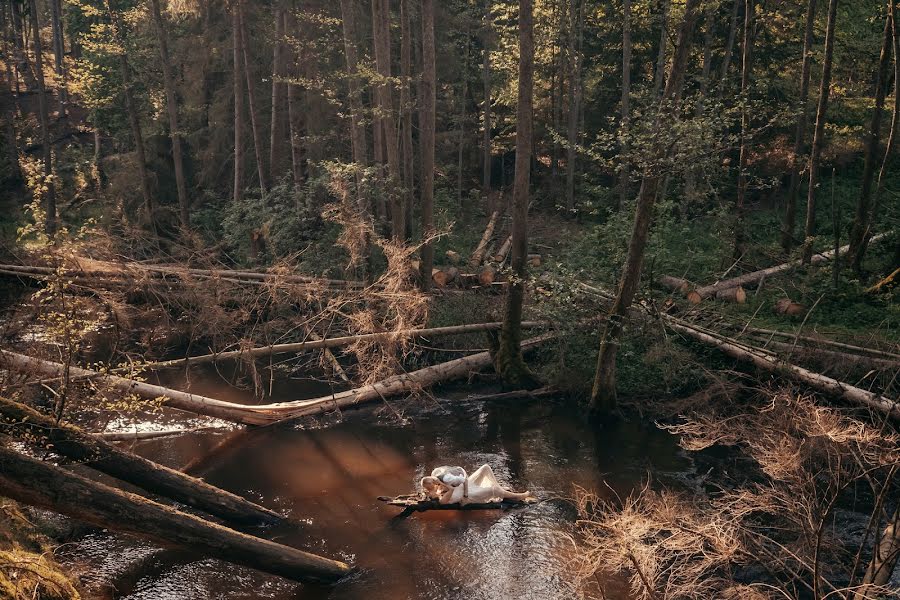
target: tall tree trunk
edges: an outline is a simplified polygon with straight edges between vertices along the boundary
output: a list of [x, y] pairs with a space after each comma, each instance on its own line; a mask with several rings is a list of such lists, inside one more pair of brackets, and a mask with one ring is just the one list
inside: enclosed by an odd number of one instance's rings
[[533, 387], [535, 382], [523, 359], [521, 348], [521, 325], [525, 287], [528, 225], [528, 213], [533, 127], [533, 87], [534, 65], [533, 0], [519, 0], [519, 67], [516, 133], [516, 152], [512, 210], [512, 244], [510, 252], [510, 263], [512, 274], [508, 289], [503, 323], [494, 360], [496, 369], [506, 386], [516, 389]]
[[[701, 75], [697, 97], [694, 108], [694, 114], [695, 118], [701, 118], [705, 110], [711, 83], [712, 61], [712, 45], [715, 29], [715, 15], [717, 7], [716, 3], [708, 3], [704, 18], [705, 24], [703, 42]], [[684, 184], [684, 200], [681, 205], [682, 219], [687, 219], [689, 214], [689, 207], [693, 202], [697, 202], [700, 196], [697, 192], [697, 180], [702, 171], [693, 165], [687, 165]]]
[[849, 256], [854, 272], [859, 274], [861, 270], [862, 254], [861, 250], [866, 232], [869, 228], [869, 219], [871, 207], [872, 187], [879, 146], [882, 116], [885, 100], [892, 45], [893, 41], [891, 0], [886, 13], [883, 39], [875, 87], [875, 104], [865, 150], [865, 159], [861, 192], [857, 203], [855, 217], [852, 225], [849, 242], [850, 246]]
[[[420, 138], [422, 161], [421, 202], [421, 219], [422, 239], [426, 241], [433, 231], [435, 145], [436, 79], [434, 17], [434, 0], [421, 0], [422, 35], [422, 51], [423, 73], [419, 91], [421, 101], [420, 124]], [[421, 249], [421, 288], [426, 291], [430, 289], [434, 254], [432, 242], [425, 242]]]
[[39, 115], [42, 145], [44, 186], [44, 201], [46, 222], [45, 223], [46, 232], [52, 236], [58, 230], [55, 188], [52, 169], [52, 150], [49, 129], [49, 113], [48, 100], [43, 67], [43, 57], [36, 0], [30, 0], [30, 17], [32, 29], [32, 39], [34, 58], [35, 77], [38, 87]]
[[27, 89], [33, 88], [36, 84], [36, 79], [35, 75], [32, 71], [27, 52], [27, 31], [28, 25], [22, 12], [23, 6], [17, 1], [12, 1], [10, 5], [13, 34], [15, 60], [17, 73], [22, 76]]
[[400, 55], [401, 81], [400, 98], [401, 120], [401, 154], [404, 201], [405, 237], [409, 240], [412, 236], [412, 211], [415, 189], [413, 136], [412, 125], [413, 121], [412, 82], [412, 33], [409, 0], [401, 0], [400, 4], [401, 20], [401, 48]]
[[[287, 90], [287, 105], [292, 173], [292, 178], [295, 186], [302, 184], [306, 178], [304, 166], [304, 155], [302, 143], [303, 125], [299, 95], [299, 86], [294, 83], [285, 83]], [[299, 36], [296, 17], [292, 10], [283, 10], [282, 15], [285, 21], [284, 30], [287, 35]], [[284, 61], [283, 66], [285, 72], [296, 76], [297, 66], [297, 58], [293, 57], [291, 61]]]
[[186, 229], [190, 229], [190, 206], [186, 186], [182, 153], [181, 137], [178, 119], [178, 106], [176, 97], [175, 82], [169, 57], [168, 43], [166, 27], [161, 13], [159, 0], [151, 0], [151, 7], [158, 40], [165, 89], [174, 167], [178, 197], [181, 226]]
[[[897, 5], [891, 1], [890, 5], [893, 40], [894, 68], [894, 104], [890, 130], [881, 165], [873, 198], [871, 213], [867, 220], [867, 226], [858, 254], [858, 260], [861, 262], [869, 244], [872, 233], [872, 226], [879, 211], [881, 198], [885, 183], [884, 179], [896, 144], [897, 131], [900, 126], [900, 25], [898, 25]], [[893, 263], [900, 266], [900, 244], [898, 244]]]
[[464, 175], [465, 144], [466, 125], [467, 119], [468, 73], [470, 54], [470, 41], [468, 28], [465, 32], [466, 44], [465, 53], [463, 59], [463, 79], [459, 96], [459, 109], [457, 133], [457, 206], [460, 216], [462, 212], [462, 206]]
[[742, 56], [741, 95], [742, 102], [740, 139], [739, 146], [739, 167], [734, 235], [734, 259], [738, 260], [745, 253], [744, 226], [744, 219], [747, 184], [747, 173], [749, 122], [749, 107], [750, 81], [752, 73], [752, 57], [754, 38], [754, 19], [755, 13], [754, 0], [745, 0], [745, 8]]
[[567, 216], [571, 216], [575, 208], [574, 189], [578, 136], [578, 129], [581, 95], [581, 68], [582, 60], [581, 37], [583, 22], [584, 0], [571, 7], [569, 23], [569, 62], [570, 72], [569, 81], [567, 147], [566, 195], [566, 206]]
[[146, 162], [142, 131], [139, 114], [132, 89], [131, 75], [125, 43], [125, 34], [120, 12], [112, 7], [111, 0], [107, 0], [106, 5], [108, 14], [113, 24], [116, 42], [121, 46], [119, 56], [120, 76], [122, 80], [122, 91], [125, 103], [130, 128], [135, 146], [135, 152], [142, 197], [147, 218], [152, 228], [156, 229], [155, 209], [150, 187], [150, 182]]
[[483, 191], [487, 192], [491, 187], [492, 132], [491, 105], [491, 64], [490, 57], [492, 37], [492, 18], [491, 14], [492, 6], [491, 0], [485, 0], [485, 8], [483, 28], [483, 54], [482, 77], [484, 91], [483, 106], [483, 136], [482, 185]]
[[658, 98], [663, 89], [663, 82], [665, 75], [667, 53], [668, 31], [668, 22], [671, 4], [671, 0], [660, 0], [660, 7], [661, 11], [660, 18], [660, 34], [658, 48], [658, 53], [654, 79], [654, 98]]
[[796, 216], [796, 207], [799, 191], [802, 167], [800, 159], [806, 147], [806, 132], [809, 116], [809, 88], [812, 57], [812, 49], [814, 42], [814, 31], [817, 0], [808, 0], [805, 21], [805, 28], [799, 99], [801, 108], [797, 120], [794, 145], [792, 156], [792, 166], [785, 210], [784, 222], [781, 239], [781, 244], [785, 254], [790, 254], [794, 241], [794, 235]]
[[256, 102], [254, 80], [251, 74], [251, 62], [247, 47], [247, 30], [242, 1], [239, 5], [241, 54], [243, 59], [243, 68], [247, 89], [248, 108], [250, 116], [251, 129], [260, 188], [264, 194], [269, 188], [264, 161], [264, 151], [262, 144], [261, 128], [258, 122], [259, 118], [256, 108]]
[[283, 138], [282, 133], [285, 128], [285, 119], [284, 110], [286, 102], [286, 84], [284, 80], [284, 48], [285, 26], [285, 8], [282, 0], [276, 0], [274, 15], [275, 23], [275, 40], [273, 46], [273, 60], [271, 90], [271, 109], [269, 159], [269, 174], [268, 179], [270, 183], [275, 182], [281, 173], [283, 149]]
[[[651, 224], [654, 202], [663, 177], [651, 167], [644, 175], [636, 206], [633, 229], [615, 300], [603, 329], [590, 405], [592, 413], [599, 415], [612, 411], [616, 405], [616, 356], [627, 313], [637, 291], [640, 279], [645, 250]], [[667, 126], [665, 120], [673, 118], [678, 114], [677, 107], [667, 108], [681, 95], [693, 32], [697, 18], [697, 10], [700, 0], [686, 0], [684, 18], [680, 28], [670, 73], [660, 100], [661, 110], [656, 119], [653, 130], [660, 131]], [[651, 151], [653, 162], [658, 162], [669, 149], [659, 142]]]
[[824, 144], [824, 131], [830, 92], [831, 74], [833, 57], [835, 24], [838, 0], [829, 0], [829, 9], [826, 30], [826, 34], [822, 73], [812, 147], [809, 162], [809, 183], [805, 229], [805, 237], [802, 256], [804, 264], [808, 264], [812, 256], [816, 230], [816, 194], [818, 183], [818, 173], [822, 148]]
[[66, 107], [68, 99], [66, 82], [67, 78], [65, 65], [64, 46], [64, 39], [61, 13], [62, 11], [61, 0], [49, 0], [51, 12], [51, 20], [54, 54], [55, 69], [57, 80], [57, 97], [59, 104], [59, 116], [63, 118], [66, 114]]
[[240, 0], [231, 0], [232, 25], [233, 63], [234, 134], [234, 168], [233, 201], [236, 205], [242, 201], [244, 184], [244, 148], [243, 133], [244, 125], [243, 121], [244, 103], [241, 43], [240, 12]]
[[630, 168], [628, 154], [630, 150], [630, 145], [628, 141], [629, 132], [631, 83], [631, 57], [632, 53], [631, 30], [631, 23], [632, 13], [631, 0], [623, 0], [623, 30], [622, 43], [623, 47], [622, 60], [622, 89], [620, 123], [620, 130], [623, 138], [619, 198], [618, 207], [624, 206], [627, 200], [629, 190]]
[[391, 82], [390, 0], [372, 0], [374, 42], [376, 59], [376, 68], [382, 80], [377, 87], [378, 104], [381, 114], [379, 119], [388, 167], [388, 184], [385, 189], [390, 199], [391, 207], [391, 230], [394, 240], [402, 240], [405, 236], [404, 196], [398, 192], [400, 179], [399, 148]]
[[351, 120], [350, 125], [351, 141], [353, 160], [357, 167], [357, 195], [359, 208], [364, 214], [368, 214], [369, 210], [368, 203], [362, 189], [362, 169], [368, 166], [366, 133], [362, 111], [362, 99], [360, 89], [360, 81], [358, 71], [358, 59], [356, 21], [356, 6], [354, 0], [341, 0], [342, 26], [347, 74]]
[[734, 0], [730, 21], [728, 37], [725, 45], [723, 61], [721, 67], [719, 93], [720, 97], [724, 93], [725, 83], [727, 79], [733, 54], [733, 50], [736, 39], [738, 23], [739, 8], [744, 0]]

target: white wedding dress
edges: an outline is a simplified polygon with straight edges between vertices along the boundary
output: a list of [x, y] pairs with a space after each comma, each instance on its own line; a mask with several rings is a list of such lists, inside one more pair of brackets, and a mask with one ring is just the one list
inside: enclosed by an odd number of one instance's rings
[[439, 479], [452, 488], [452, 493], [449, 497], [445, 496], [441, 498], [441, 504], [462, 504], [499, 502], [511, 493], [502, 487], [488, 464], [484, 464], [468, 476], [462, 467], [438, 467], [432, 472], [432, 476]]

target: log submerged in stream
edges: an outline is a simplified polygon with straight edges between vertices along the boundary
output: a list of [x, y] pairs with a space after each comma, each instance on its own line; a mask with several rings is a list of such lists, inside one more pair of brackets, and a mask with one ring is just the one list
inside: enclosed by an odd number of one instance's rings
[[127, 492], [123, 492], [0, 446], [0, 494], [22, 503], [59, 513], [99, 527], [145, 539], [163, 547], [181, 549], [302, 582], [331, 583], [350, 573], [351, 569], [347, 564], [236, 531], [176, 510]]
[[3, 419], [0, 431], [14, 434], [21, 439], [45, 440], [54, 452], [152, 493], [158, 494], [234, 523], [248, 524], [271, 523], [282, 521], [281, 515], [234, 494], [134, 454], [123, 451], [96, 436], [90, 435], [71, 425], [57, 424], [50, 418], [20, 403], [0, 397], [0, 415]]

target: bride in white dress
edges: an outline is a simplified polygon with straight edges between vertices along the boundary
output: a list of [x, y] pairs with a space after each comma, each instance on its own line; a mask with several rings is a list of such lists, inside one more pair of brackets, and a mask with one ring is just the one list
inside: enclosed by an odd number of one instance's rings
[[461, 467], [442, 466], [435, 469], [430, 476], [422, 478], [421, 484], [426, 496], [432, 499], [438, 499], [440, 504], [478, 504], [496, 502], [507, 500], [523, 501], [530, 496], [528, 491], [520, 493], [514, 492], [503, 487], [499, 482], [488, 464], [484, 464], [469, 476]]

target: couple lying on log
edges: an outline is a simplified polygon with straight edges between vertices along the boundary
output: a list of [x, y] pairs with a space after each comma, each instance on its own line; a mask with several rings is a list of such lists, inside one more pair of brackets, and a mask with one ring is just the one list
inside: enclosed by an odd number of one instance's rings
[[488, 464], [484, 464], [470, 475], [460, 466], [442, 466], [433, 470], [431, 475], [421, 479], [421, 485], [426, 499], [438, 502], [442, 505], [457, 504], [461, 506], [472, 504], [486, 504], [500, 502], [527, 502], [531, 497], [528, 491], [517, 493], [503, 487], [499, 482]]

